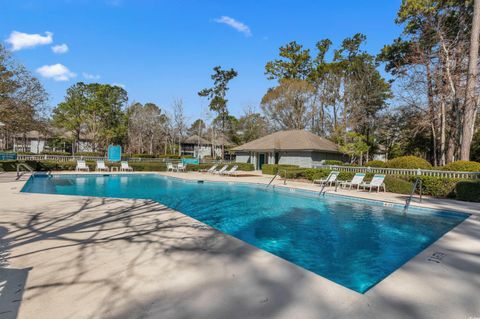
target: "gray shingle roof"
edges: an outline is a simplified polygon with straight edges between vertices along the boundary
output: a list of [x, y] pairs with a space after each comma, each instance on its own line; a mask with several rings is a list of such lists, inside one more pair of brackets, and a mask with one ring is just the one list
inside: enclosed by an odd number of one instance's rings
[[310, 132], [302, 130], [290, 130], [286, 131], [280, 131], [263, 137], [231, 149], [234, 151], [263, 151], [286, 150], [304, 150], [330, 152], [340, 153], [338, 145], [324, 138], [318, 136]]

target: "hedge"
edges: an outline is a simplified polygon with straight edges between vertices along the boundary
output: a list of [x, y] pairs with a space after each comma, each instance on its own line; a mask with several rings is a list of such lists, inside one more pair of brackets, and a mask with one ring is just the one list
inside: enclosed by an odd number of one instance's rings
[[447, 178], [428, 176], [411, 176], [408, 181], [414, 182], [418, 177], [422, 182], [422, 193], [426, 195], [437, 197], [455, 197], [455, 185], [463, 179], [451, 178]]
[[461, 181], [456, 184], [456, 198], [459, 200], [475, 202], [480, 202], [480, 181]]
[[[410, 194], [416, 177], [422, 179], [422, 192], [424, 195], [428, 195], [436, 197], [453, 197], [455, 193], [455, 185], [462, 180], [460, 179], [446, 178], [427, 176], [413, 176], [409, 177], [401, 176], [393, 176], [387, 175], [385, 179], [386, 191], [403, 194]], [[312, 181], [318, 179], [322, 179], [327, 177], [331, 171], [330, 169], [319, 169], [294, 167], [279, 171], [282, 178], [286, 177], [289, 179], [307, 179]], [[337, 180], [351, 180], [355, 174], [354, 172], [340, 172]], [[373, 173], [367, 173], [365, 177], [365, 181], [371, 180], [374, 175]]]
[[263, 164], [262, 167], [262, 174], [275, 175], [279, 169], [295, 169], [300, 167], [297, 165], [277, 164]]
[[[64, 170], [71, 171], [75, 170], [76, 166], [76, 161], [61, 162], [46, 160], [41, 161], [22, 161], [37, 171], [62, 171]], [[166, 164], [158, 162], [130, 162], [129, 165], [136, 171], [166, 171]], [[0, 167], [5, 171], [16, 171], [16, 164], [21, 161], [0, 161]], [[96, 167], [96, 161], [86, 161], [87, 166], [89, 167], [91, 171], [94, 171]], [[118, 163], [112, 163], [106, 162], [106, 165], [110, 167], [118, 167], [121, 165]]]
[[456, 161], [448, 164], [440, 168], [440, 169], [450, 171], [457, 171], [476, 172], [480, 172], [480, 164], [479, 162], [469, 161]]
[[378, 160], [374, 160], [370, 161], [366, 163], [362, 166], [369, 167], [377, 167], [381, 168], [386, 166], [385, 165], [386, 163], [382, 161]]
[[134, 171], [166, 171], [166, 164], [161, 162], [129, 162], [129, 166], [131, 166], [132, 167]]
[[419, 157], [413, 156], [401, 156], [403, 157], [398, 157], [388, 161], [385, 163], [385, 167], [390, 168], [413, 169], [431, 169], [432, 165], [427, 161], [426, 160]]
[[413, 186], [413, 183], [402, 178], [397, 177], [393, 176], [386, 176], [385, 178], [385, 182], [386, 190], [389, 192], [397, 193], [402, 194], [410, 194]]

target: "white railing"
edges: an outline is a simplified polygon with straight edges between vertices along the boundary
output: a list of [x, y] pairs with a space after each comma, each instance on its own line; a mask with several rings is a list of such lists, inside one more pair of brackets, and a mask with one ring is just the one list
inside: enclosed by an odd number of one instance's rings
[[[92, 161], [103, 160], [107, 160], [107, 157], [95, 156], [74, 156], [52, 155], [22, 155], [18, 154], [16, 159], [26, 161], [24, 160], [37, 161], [42, 161], [46, 160], [60, 162], [66, 162], [80, 160]], [[147, 158], [131, 157], [124, 158], [122, 159], [132, 162], [149, 162], [172, 163], [176, 163], [180, 162], [180, 159], [164, 158]], [[200, 163], [227, 163], [232, 162], [225, 160], [201, 160]]]
[[102, 160], [106, 160], [106, 158], [105, 157], [93, 156], [74, 156], [52, 155], [22, 155], [18, 154], [17, 157], [18, 160], [28, 160], [35, 161], [48, 160], [60, 162], [65, 162], [79, 160], [87, 160], [91, 161]]
[[414, 169], [383, 168], [377, 167], [368, 167], [346, 166], [330, 165], [314, 164], [314, 168], [322, 168], [341, 171], [345, 172], [364, 173], [369, 173], [391, 175], [419, 176], [429, 176], [449, 178], [470, 179], [480, 179], [480, 172], [472, 172], [452, 171], [436, 170]]

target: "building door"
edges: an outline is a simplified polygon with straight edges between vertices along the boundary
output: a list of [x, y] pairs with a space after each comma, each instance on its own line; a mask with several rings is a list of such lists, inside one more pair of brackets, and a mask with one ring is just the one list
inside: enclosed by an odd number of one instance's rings
[[278, 164], [279, 162], [280, 155], [279, 152], [275, 152], [274, 157], [274, 164]]
[[261, 170], [263, 165], [264, 163], [265, 165], [265, 155], [264, 153], [260, 153], [259, 155], [258, 164], [258, 169]]

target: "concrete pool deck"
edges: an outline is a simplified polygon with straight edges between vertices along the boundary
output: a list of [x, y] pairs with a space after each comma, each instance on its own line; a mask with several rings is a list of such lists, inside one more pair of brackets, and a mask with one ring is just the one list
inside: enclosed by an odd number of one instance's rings
[[[468, 211], [474, 214], [363, 295], [359, 294], [275, 256], [215, 230], [187, 216], [152, 201], [19, 193], [27, 178], [16, 181], [13, 175], [0, 174], [0, 318], [88, 318], [471, 318], [480, 317], [480, 224], [478, 204], [426, 199], [423, 204]], [[264, 183], [269, 181], [269, 177], [226, 177], [197, 173], [162, 173], [180, 178]], [[405, 200], [397, 195], [341, 191], [343, 194], [374, 198], [392, 202]], [[314, 185], [288, 181], [287, 187], [319, 189]]]

